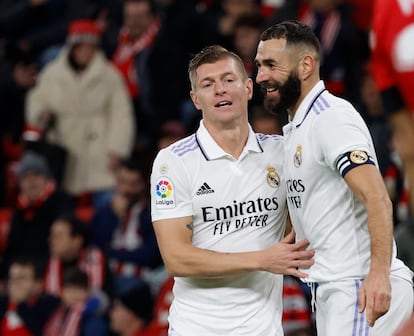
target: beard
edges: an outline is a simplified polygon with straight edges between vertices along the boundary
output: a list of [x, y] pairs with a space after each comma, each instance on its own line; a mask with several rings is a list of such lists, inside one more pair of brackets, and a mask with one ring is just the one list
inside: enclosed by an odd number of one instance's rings
[[[301, 94], [301, 82], [298, 76], [296, 71], [292, 71], [286, 81], [282, 85], [278, 82], [269, 82], [265, 85], [263, 87], [265, 97], [264, 101], [264, 105], [265, 109], [273, 114], [282, 115], [287, 114], [288, 109], [294, 106], [298, 100]], [[275, 97], [271, 97], [267, 96], [266, 91], [266, 87], [276, 87], [279, 91], [279, 100], [275, 99]]]

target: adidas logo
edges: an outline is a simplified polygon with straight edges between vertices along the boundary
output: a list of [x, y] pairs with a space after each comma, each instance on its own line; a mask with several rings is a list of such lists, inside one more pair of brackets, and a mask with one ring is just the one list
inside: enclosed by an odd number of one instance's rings
[[196, 194], [197, 195], [202, 195], [207, 194], [214, 193], [214, 190], [212, 189], [211, 188], [205, 181], [203, 184], [198, 190]]

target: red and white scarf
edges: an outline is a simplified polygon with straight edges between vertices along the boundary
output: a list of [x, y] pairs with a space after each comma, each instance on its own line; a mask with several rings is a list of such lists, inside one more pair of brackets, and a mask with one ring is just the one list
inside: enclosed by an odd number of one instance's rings
[[[102, 289], [105, 276], [105, 262], [103, 253], [98, 248], [86, 248], [81, 253], [78, 259], [78, 267], [82, 270], [87, 273], [91, 288], [96, 289]], [[62, 262], [59, 258], [53, 257], [49, 261], [45, 277], [44, 288], [47, 293], [57, 296], [61, 296], [62, 290]]]
[[5, 336], [33, 336], [33, 333], [25, 326], [24, 322], [21, 317], [17, 313], [16, 308], [16, 304], [9, 302], [8, 304], [8, 308], [0, 324], [0, 335]]
[[48, 322], [45, 327], [43, 331], [43, 336], [78, 336], [80, 331], [81, 325], [82, 315], [84, 308], [84, 303], [79, 303], [74, 306], [70, 308], [63, 304], [57, 309]]
[[118, 46], [114, 53], [112, 60], [113, 63], [120, 72], [125, 80], [131, 97], [134, 98], [138, 97], [140, 92], [139, 85], [138, 74], [135, 65], [135, 57], [144, 50], [149, 48], [153, 43], [157, 34], [158, 34], [161, 25], [159, 19], [154, 19], [150, 25], [140, 38], [133, 40], [125, 27], [121, 29], [118, 40]]
[[38, 209], [42, 207], [46, 200], [54, 193], [56, 189], [56, 185], [54, 181], [48, 181], [45, 188], [37, 198], [33, 200], [31, 200], [26, 196], [22, 194], [18, 194], [17, 204], [17, 208], [22, 211], [25, 220], [31, 220], [34, 216]]

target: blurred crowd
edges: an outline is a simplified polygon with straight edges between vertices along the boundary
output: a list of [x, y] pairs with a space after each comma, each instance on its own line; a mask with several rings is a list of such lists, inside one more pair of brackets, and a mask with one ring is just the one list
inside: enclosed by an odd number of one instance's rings
[[[379, 92], [372, 78], [370, 62], [369, 32], [372, 22], [373, 0], [37, 0], [0, 0], [0, 314], [0, 335], [122, 335], [167, 335], [167, 321], [173, 281], [164, 270], [151, 222], [149, 204], [149, 167], [158, 150], [193, 132], [199, 124], [200, 115], [190, 100], [187, 66], [191, 56], [206, 45], [220, 44], [240, 55], [250, 76], [254, 79], [256, 70], [254, 59], [260, 34], [269, 25], [287, 19], [298, 19], [310, 25], [321, 41], [322, 51], [321, 76], [332, 93], [347, 98], [360, 112], [370, 128], [377, 151], [381, 171], [393, 202], [395, 230], [401, 260], [414, 269], [414, 226], [409, 215], [409, 198], [400, 158], [393, 146], [390, 127]], [[285, 281], [283, 325], [287, 336], [314, 335], [313, 315], [310, 309], [310, 294], [298, 279], [287, 277]], [[279, 133], [285, 121], [263, 111], [261, 90], [256, 86], [249, 108], [250, 122], [257, 133]]]

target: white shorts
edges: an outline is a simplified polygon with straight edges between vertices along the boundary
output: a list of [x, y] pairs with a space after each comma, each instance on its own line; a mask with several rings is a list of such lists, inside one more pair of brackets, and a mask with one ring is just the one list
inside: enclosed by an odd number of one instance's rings
[[408, 281], [399, 277], [391, 276], [392, 295], [390, 309], [386, 314], [377, 320], [373, 328], [370, 328], [365, 317], [365, 311], [360, 314], [358, 310], [358, 295], [362, 280], [351, 280], [325, 283], [319, 285], [316, 291], [316, 324], [318, 336], [391, 336], [398, 328], [402, 323], [410, 317], [413, 311], [414, 298], [412, 284]]

